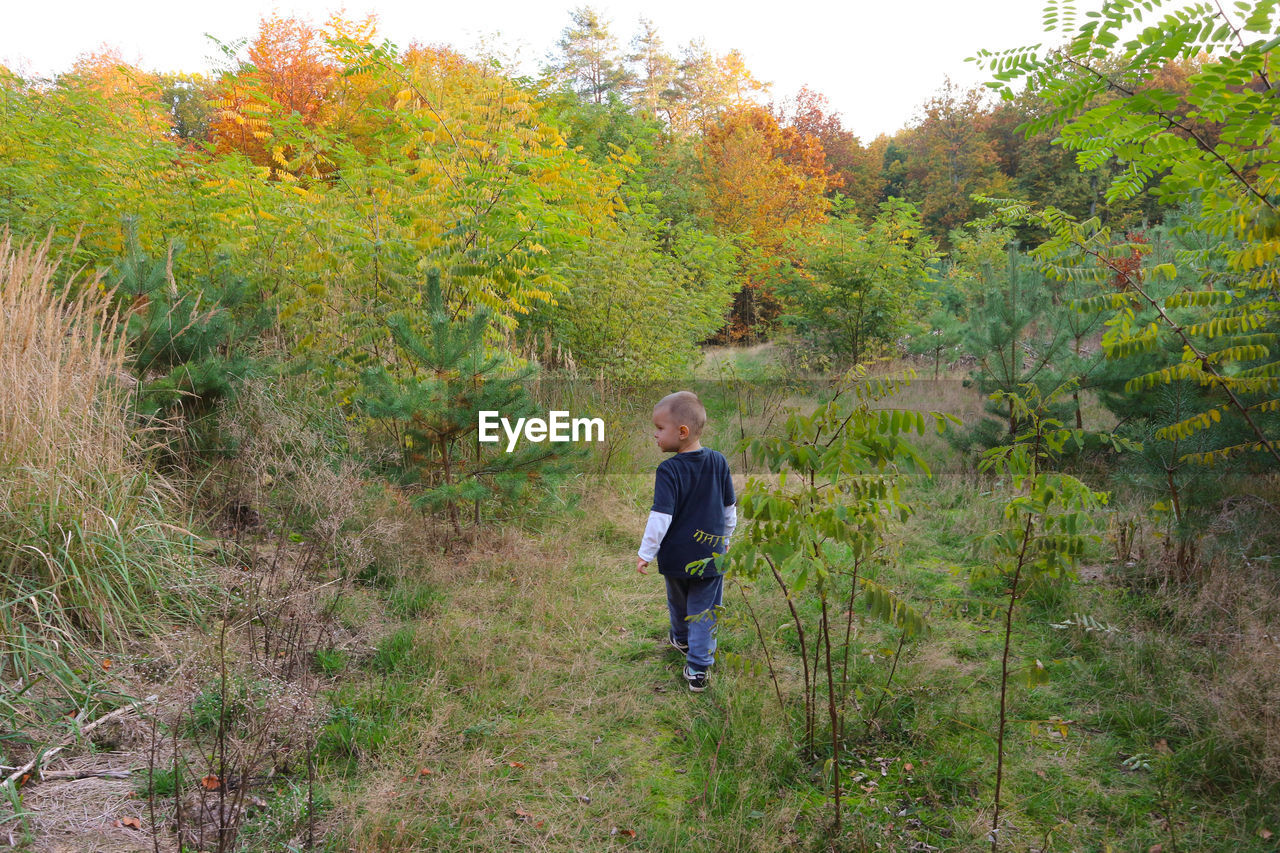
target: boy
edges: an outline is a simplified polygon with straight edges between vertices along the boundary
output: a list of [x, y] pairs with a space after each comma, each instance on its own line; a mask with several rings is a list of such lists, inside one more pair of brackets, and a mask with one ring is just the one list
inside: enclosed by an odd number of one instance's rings
[[721, 452], [701, 446], [699, 439], [706, 422], [706, 410], [693, 392], [681, 391], [666, 396], [653, 408], [654, 437], [661, 451], [676, 454], [657, 468], [654, 500], [638, 555], [637, 569], [641, 574], [655, 557], [666, 584], [670, 621], [669, 644], [687, 655], [683, 673], [691, 692], [702, 692], [706, 688], [716, 646], [713, 632], [715, 608], [722, 603], [723, 579], [712, 557], [725, 551], [736, 523], [736, 500], [727, 462]]

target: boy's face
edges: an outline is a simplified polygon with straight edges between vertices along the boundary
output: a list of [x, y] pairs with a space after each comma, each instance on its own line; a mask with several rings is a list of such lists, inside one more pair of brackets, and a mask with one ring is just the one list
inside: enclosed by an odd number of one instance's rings
[[653, 413], [654, 437], [659, 449], [665, 452], [673, 452], [679, 450], [683, 442], [687, 440], [689, 435], [689, 427], [678, 424], [670, 410], [666, 407], [656, 407]]

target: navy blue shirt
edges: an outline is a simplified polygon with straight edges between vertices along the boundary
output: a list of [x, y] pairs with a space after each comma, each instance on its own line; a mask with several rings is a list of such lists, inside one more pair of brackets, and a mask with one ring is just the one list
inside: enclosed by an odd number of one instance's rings
[[727, 461], [720, 452], [706, 447], [695, 451], [675, 454], [658, 465], [652, 511], [672, 515], [672, 521], [660, 545], [656, 558], [659, 574], [689, 577], [715, 577], [720, 573], [712, 561], [703, 568], [688, 570], [687, 565], [725, 551], [725, 508], [736, 504], [736, 499]]

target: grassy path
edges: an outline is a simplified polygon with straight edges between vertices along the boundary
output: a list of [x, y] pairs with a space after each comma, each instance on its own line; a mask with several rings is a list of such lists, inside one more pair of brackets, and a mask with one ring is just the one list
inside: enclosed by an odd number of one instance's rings
[[[710, 692], [690, 694], [679, 675], [682, 658], [665, 644], [665, 608], [660, 577], [634, 572], [634, 544], [639, 538], [639, 494], [650, 486], [637, 480], [625, 496], [595, 495], [559, 525], [531, 538], [511, 533], [486, 542], [460, 562], [442, 561], [414, 580], [427, 611], [390, 634], [368, 665], [377, 677], [340, 690], [336, 701], [351, 710], [355, 759], [377, 755], [376, 767], [361, 761], [361, 782], [350, 790], [347, 808], [359, 815], [351, 841], [358, 850], [597, 850], [629, 847], [650, 850], [780, 850], [793, 844], [799, 765], [776, 741], [777, 710], [763, 690], [737, 690], [737, 676], [721, 667]], [[391, 599], [414, 599], [413, 589], [391, 591]]]

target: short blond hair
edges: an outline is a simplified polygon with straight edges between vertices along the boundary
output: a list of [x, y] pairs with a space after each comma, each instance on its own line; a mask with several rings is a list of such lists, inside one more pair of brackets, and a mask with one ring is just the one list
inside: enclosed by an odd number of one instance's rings
[[695, 393], [688, 391], [677, 391], [661, 399], [655, 406], [655, 411], [663, 409], [669, 411], [675, 420], [677, 426], [683, 425], [688, 427], [691, 437], [700, 437], [707, 420], [705, 408]]

